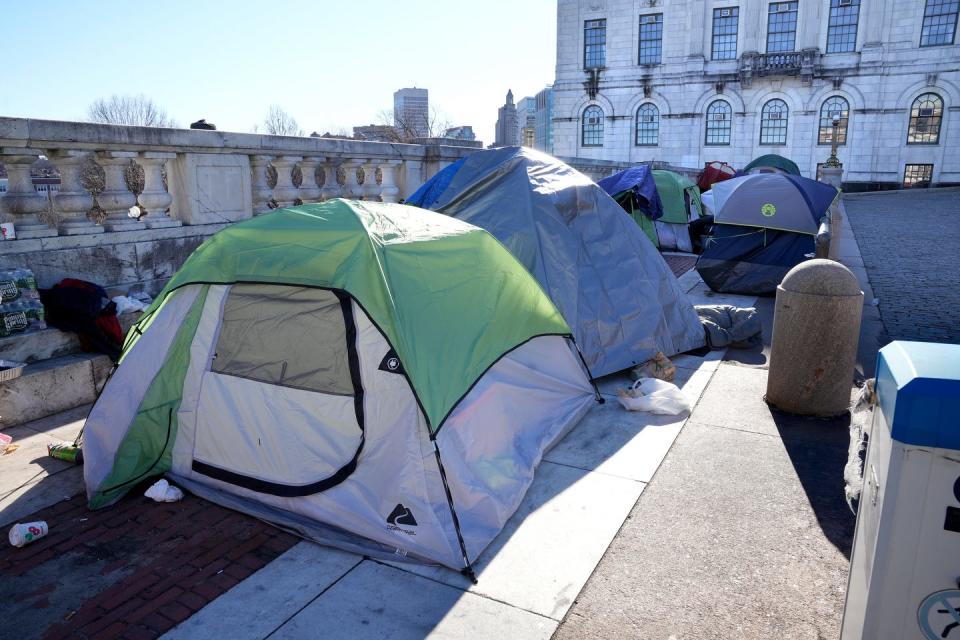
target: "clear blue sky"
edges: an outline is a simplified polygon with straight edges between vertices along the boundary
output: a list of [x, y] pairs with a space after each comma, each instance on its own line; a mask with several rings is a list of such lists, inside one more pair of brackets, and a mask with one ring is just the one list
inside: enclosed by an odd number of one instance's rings
[[88, 2], [50, 0], [40, 3], [18, 0], [3, 3], [3, 76], [0, 82], [0, 115], [82, 121], [92, 100], [113, 94], [144, 94], [156, 100], [182, 127], [203, 116], [223, 130], [248, 131], [263, 119], [270, 103], [280, 104], [309, 132], [331, 130], [376, 122], [378, 113], [392, 108], [392, 91], [404, 86], [428, 87], [430, 102], [455, 125], [470, 124], [486, 144], [492, 142], [496, 112], [510, 87], [517, 99], [533, 94], [554, 79], [556, 40], [556, 0], [420, 0], [351, 2], [266, 0], [127, 2], [100, 0]]

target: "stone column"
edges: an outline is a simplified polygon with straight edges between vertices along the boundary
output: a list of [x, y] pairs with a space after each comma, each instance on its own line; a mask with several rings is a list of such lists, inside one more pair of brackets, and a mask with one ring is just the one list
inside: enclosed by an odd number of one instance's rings
[[58, 226], [59, 235], [76, 235], [102, 233], [104, 228], [90, 220], [88, 213], [94, 204], [94, 199], [84, 188], [81, 178], [81, 164], [89, 158], [89, 152], [85, 151], [59, 149], [47, 155], [58, 169], [61, 179], [61, 187], [55, 198], [55, 204], [61, 216]]
[[383, 202], [393, 203], [398, 202], [400, 190], [396, 183], [396, 172], [402, 163], [402, 160], [388, 160], [381, 163], [380, 168], [382, 176], [380, 187], [380, 195]]
[[175, 227], [181, 226], [182, 222], [171, 217], [167, 211], [171, 207], [172, 197], [168, 190], [163, 174], [165, 162], [170, 159], [176, 158], [176, 153], [160, 152], [141, 152], [141, 164], [144, 169], [144, 186], [143, 191], [139, 197], [139, 202], [146, 215], [143, 219], [148, 229]]
[[32, 182], [31, 171], [32, 164], [37, 161], [41, 152], [37, 150], [22, 148], [3, 148], [2, 161], [7, 171], [8, 183], [7, 193], [0, 199], [0, 216], [14, 222], [17, 239], [30, 239], [56, 236], [58, 231], [42, 221], [40, 217], [49, 215], [51, 203], [47, 197], [36, 192]]
[[343, 197], [354, 199], [362, 199], [363, 195], [363, 185], [360, 184], [358, 177], [358, 171], [367, 161], [364, 159], [348, 159], [343, 162], [342, 167], [345, 172], [345, 183], [343, 187]]
[[363, 164], [364, 177], [365, 177], [362, 191], [364, 200], [371, 201], [379, 201], [380, 197], [380, 186], [377, 182], [377, 168], [381, 160], [369, 159]]
[[[308, 157], [298, 164], [301, 182], [300, 180], [299, 186], [294, 179], [294, 185], [299, 187], [299, 198], [303, 204], [317, 202], [320, 198], [322, 184], [317, 183], [317, 171], [320, 167], [318, 166], [321, 159], [316, 157]], [[297, 172], [295, 167], [293, 176], [296, 177]]]
[[[341, 197], [343, 192], [341, 186], [338, 181], [338, 172], [341, 162], [339, 158], [335, 157], [327, 157], [322, 165], [318, 168], [317, 179], [317, 184], [321, 186], [321, 196], [322, 200], [327, 200], [333, 198]], [[321, 185], [320, 174], [321, 170], [324, 177]]]
[[293, 205], [299, 194], [298, 189], [293, 183], [293, 169], [296, 164], [304, 158], [298, 156], [277, 156], [272, 163], [277, 172], [276, 185], [273, 191], [273, 195], [275, 200], [280, 207], [288, 207]]
[[277, 207], [273, 194], [273, 189], [277, 183], [277, 171], [270, 163], [273, 156], [261, 155], [252, 155], [250, 159], [252, 178], [252, 190], [253, 212], [254, 216], [268, 212]]
[[145, 224], [136, 218], [130, 217], [130, 209], [136, 204], [136, 196], [130, 190], [127, 185], [124, 173], [130, 159], [137, 156], [137, 152], [117, 151], [105, 151], [97, 153], [97, 158], [104, 171], [104, 191], [96, 198], [106, 214], [103, 225], [107, 231], [119, 231], [140, 230], [145, 228]]

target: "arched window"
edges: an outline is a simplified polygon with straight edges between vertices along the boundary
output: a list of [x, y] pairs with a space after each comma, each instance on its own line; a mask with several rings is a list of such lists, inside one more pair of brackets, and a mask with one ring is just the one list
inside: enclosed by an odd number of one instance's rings
[[908, 129], [908, 144], [938, 144], [943, 112], [943, 100], [939, 95], [932, 93], [926, 93], [917, 97], [912, 104]]
[[639, 108], [637, 112], [636, 123], [636, 139], [635, 144], [638, 146], [654, 146], [658, 145], [659, 137], [659, 112], [656, 106], [651, 103], [644, 103]]
[[787, 135], [788, 113], [788, 108], [785, 102], [779, 99], [771, 99], [762, 107], [761, 116], [760, 145], [777, 145], [786, 144]]
[[818, 140], [818, 144], [831, 144], [833, 140], [833, 121], [835, 117], [838, 121], [837, 136], [837, 144], [842, 145], [846, 144], [849, 114], [849, 103], [842, 96], [831, 96], [822, 105], [820, 114]]
[[706, 128], [705, 145], [729, 145], [731, 137], [731, 124], [732, 122], [730, 105], [725, 100], [716, 100], [708, 106], [706, 116]]
[[604, 115], [602, 109], [596, 105], [591, 105], [584, 110], [582, 118], [582, 146], [587, 147], [596, 147], [603, 146], [603, 123]]

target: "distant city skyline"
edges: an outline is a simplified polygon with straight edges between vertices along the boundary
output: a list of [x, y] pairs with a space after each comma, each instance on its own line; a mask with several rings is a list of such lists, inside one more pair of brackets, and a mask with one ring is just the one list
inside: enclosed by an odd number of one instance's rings
[[[554, 80], [556, 41], [556, 0], [529, 0], [522, 3], [494, 0], [481, 7], [429, 0], [411, 0], [401, 5], [380, 0], [363, 5], [295, 3], [283, 0], [266, 5], [248, 0], [238, 0], [226, 10], [220, 4], [174, 0], [156, 8], [113, 0], [99, 0], [95, 9], [63, 0], [51, 0], [40, 6], [13, 2], [4, 8], [5, 23], [19, 25], [4, 36], [8, 51], [17, 53], [6, 65], [0, 99], [0, 115], [60, 120], [85, 120], [88, 106], [102, 96], [143, 94], [157, 102], [182, 128], [203, 117], [221, 130], [248, 132], [263, 121], [271, 104], [280, 105], [305, 131], [338, 132], [381, 121], [381, 114], [392, 109], [394, 91], [404, 86], [428, 88], [431, 106], [452, 125], [470, 125], [485, 145], [493, 141], [496, 112], [508, 87], [528, 96]], [[449, 25], [469, 25], [461, 30]]]

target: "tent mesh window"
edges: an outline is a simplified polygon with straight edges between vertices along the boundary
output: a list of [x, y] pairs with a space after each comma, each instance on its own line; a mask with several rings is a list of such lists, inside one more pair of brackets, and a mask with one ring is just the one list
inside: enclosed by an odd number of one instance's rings
[[912, 104], [908, 129], [907, 144], [938, 144], [943, 111], [943, 100], [939, 95], [932, 93], [926, 93], [917, 97]]
[[921, 33], [920, 46], [952, 45], [954, 43], [958, 14], [960, 10], [960, 0], [927, 0], [925, 7]]
[[788, 108], [785, 102], [779, 99], [772, 99], [765, 104], [762, 109], [761, 114], [760, 145], [781, 145], [786, 144], [787, 136], [788, 112]]
[[928, 187], [932, 181], [933, 168], [933, 164], [906, 164], [905, 167], [903, 184], [905, 188]]
[[663, 14], [649, 14], [640, 16], [639, 35], [639, 64], [644, 65], [660, 64], [662, 52]]
[[605, 56], [606, 22], [605, 18], [585, 21], [584, 26], [584, 69], [601, 68], [605, 66]]
[[792, 52], [795, 48], [795, 40], [797, 24], [798, 0], [789, 2], [777, 2], [769, 4], [768, 13], [768, 22], [766, 52], [771, 53]]
[[645, 103], [640, 106], [637, 112], [636, 123], [636, 139], [635, 144], [638, 146], [657, 146], [659, 134], [659, 112], [656, 106], [651, 103]]
[[739, 11], [738, 7], [713, 9], [711, 60], [731, 60], [736, 59], [738, 30], [738, 19]]
[[826, 53], [839, 53], [855, 51], [859, 12], [860, 0], [830, 0], [830, 10], [827, 37]]
[[731, 107], [726, 101], [720, 100], [716, 100], [708, 106], [706, 116], [705, 145], [729, 145], [731, 137]]
[[837, 144], [843, 146], [846, 142], [849, 114], [849, 103], [841, 96], [832, 96], [825, 101], [821, 107], [819, 124], [818, 145], [831, 145], [833, 140], [833, 119], [838, 118], [837, 137]]
[[276, 385], [336, 395], [351, 395], [355, 393], [349, 367], [347, 339], [348, 332], [339, 298], [332, 292], [324, 289], [257, 284], [238, 284], [231, 287], [224, 305], [222, 323], [211, 370], [218, 373]]
[[604, 126], [603, 121], [604, 115], [602, 110], [599, 106], [591, 105], [584, 110], [582, 118], [582, 146], [587, 147], [598, 147], [603, 146], [603, 132]]

